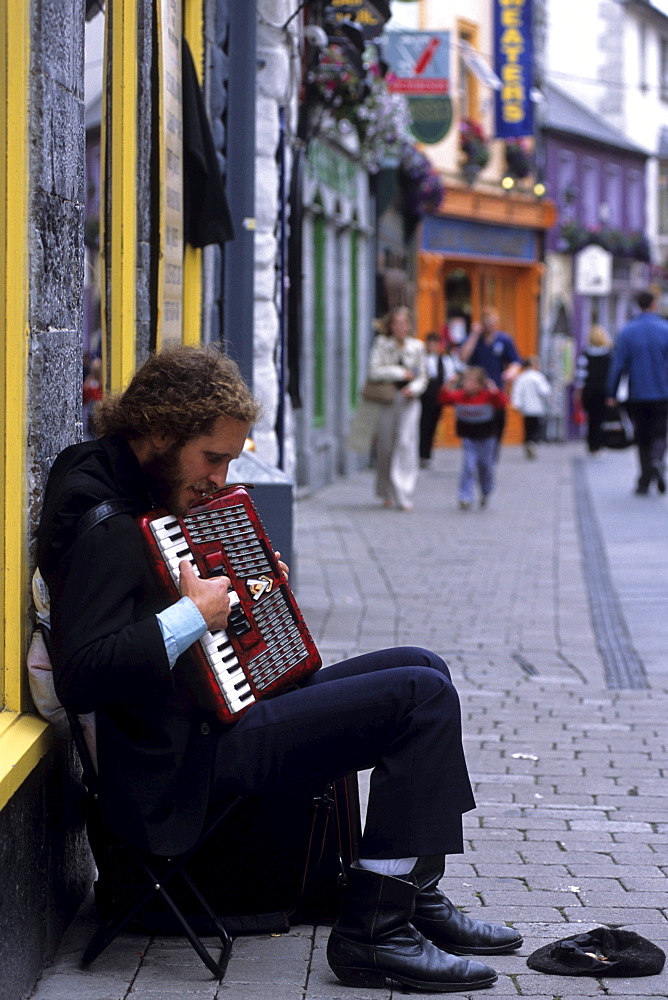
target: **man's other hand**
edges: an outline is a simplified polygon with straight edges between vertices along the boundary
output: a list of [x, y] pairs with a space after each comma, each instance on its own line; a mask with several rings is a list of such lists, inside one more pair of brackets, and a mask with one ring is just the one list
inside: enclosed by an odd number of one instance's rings
[[179, 563], [180, 582], [179, 587], [181, 595], [189, 597], [197, 607], [205, 621], [210, 632], [226, 628], [228, 618], [230, 610], [230, 601], [228, 591], [232, 582], [225, 576], [219, 576], [203, 579], [195, 574], [191, 564], [184, 560]]
[[279, 550], [275, 550], [274, 554], [278, 562], [279, 567], [285, 578], [287, 580], [289, 576], [289, 567], [285, 562], [281, 560], [281, 554]]

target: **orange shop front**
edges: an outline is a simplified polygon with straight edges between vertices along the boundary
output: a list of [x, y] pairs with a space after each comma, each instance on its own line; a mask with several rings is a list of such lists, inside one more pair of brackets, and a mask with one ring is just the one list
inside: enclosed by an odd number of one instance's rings
[[[421, 338], [431, 331], [442, 332], [445, 328], [454, 342], [463, 340], [486, 307], [496, 308], [500, 319], [500, 328], [512, 336], [522, 358], [538, 353], [539, 298], [541, 289], [543, 230], [553, 223], [554, 208], [551, 202], [505, 200], [463, 191], [458, 203], [462, 213], [426, 217], [422, 224], [417, 264], [416, 322]], [[522, 423], [519, 415], [510, 409], [504, 439], [505, 443], [519, 443], [522, 439]], [[447, 411], [439, 427], [437, 445], [458, 443], [453, 431], [452, 414]]]

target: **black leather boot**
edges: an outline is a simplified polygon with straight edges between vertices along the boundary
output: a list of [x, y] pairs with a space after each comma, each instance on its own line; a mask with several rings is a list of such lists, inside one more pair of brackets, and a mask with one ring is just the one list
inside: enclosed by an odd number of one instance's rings
[[522, 946], [523, 939], [516, 931], [508, 927], [471, 918], [463, 914], [438, 888], [438, 884], [444, 873], [445, 859], [441, 856], [419, 858], [412, 873], [420, 888], [416, 897], [415, 912], [411, 922], [421, 933], [440, 948], [453, 954], [493, 955], [512, 951]]
[[418, 990], [433, 992], [465, 992], [493, 985], [497, 978], [496, 971], [481, 963], [459, 958], [440, 950], [423, 937], [411, 924], [417, 885], [412, 881], [386, 876], [364, 869], [354, 867], [350, 870], [339, 917], [330, 934], [327, 950], [329, 966], [344, 985], [367, 988], [382, 988], [387, 980]]

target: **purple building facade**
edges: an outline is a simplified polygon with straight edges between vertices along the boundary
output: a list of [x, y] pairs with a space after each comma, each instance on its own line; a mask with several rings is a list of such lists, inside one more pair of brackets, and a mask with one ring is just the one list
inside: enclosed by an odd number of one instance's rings
[[[586, 346], [591, 325], [599, 322], [613, 338], [635, 310], [634, 296], [650, 282], [650, 248], [645, 231], [646, 207], [645, 166], [649, 154], [628, 141], [624, 135], [550, 84], [545, 89], [542, 138], [547, 190], [559, 209], [555, 226], [546, 232], [543, 319], [543, 360], [552, 378], [562, 381], [554, 422], [560, 426], [556, 438], [579, 436], [579, 429], [573, 420], [572, 377], [576, 355]], [[590, 244], [597, 244], [612, 254], [612, 282], [601, 294], [581, 294], [575, 282], [575, 263], [578, 252]]]

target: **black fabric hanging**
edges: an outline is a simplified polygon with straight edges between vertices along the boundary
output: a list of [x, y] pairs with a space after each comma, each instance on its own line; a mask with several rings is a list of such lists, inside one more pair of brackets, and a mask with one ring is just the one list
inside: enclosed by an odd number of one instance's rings
[[191, 53], [187, 43], [183, 38], [182, 45], [183, 156], [184, 160], [184, 238], [192, 247], [202, 247], [209, 244], [225, 242], [234, 238], [234, 230], [206, 109]]

